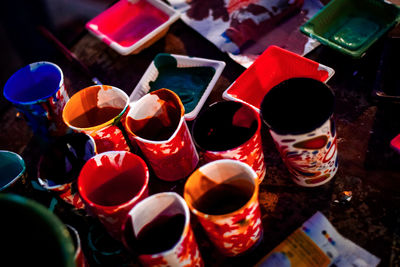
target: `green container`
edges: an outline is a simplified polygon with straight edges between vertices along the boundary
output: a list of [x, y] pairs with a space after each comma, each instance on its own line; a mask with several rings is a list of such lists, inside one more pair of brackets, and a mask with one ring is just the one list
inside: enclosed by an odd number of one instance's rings
[[303, 33], [332, 48], [357, 58], [363, 56], [369, 47], [400, 20], [400, 7], [378, 0], [333, 0], [316, 14], [300, 28]]
[[18, 195], [10, 194], [0, 194], [0, 237], [2, 247], [0, 261], [0, 266], [43, 266], [66, 267], [75, 267], [74, 252], [74, 247], [73, 242], [66, 227], [59, 218], [44, 206], [36, 201]]

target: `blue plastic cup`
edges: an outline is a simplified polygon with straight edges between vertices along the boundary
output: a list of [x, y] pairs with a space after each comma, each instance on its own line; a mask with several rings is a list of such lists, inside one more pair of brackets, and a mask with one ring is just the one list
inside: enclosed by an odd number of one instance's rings
[[64, 79], [62, 71], [56, 64], [43, 61], [30, 64], [20, 69], [11, 76], [5, 85], [3, 93], [6, 99], [14, 104], [15, 107], [22, 113], [35, 134], [41, 137], [57, 136], [65, 134], [68, 128], [64, 123], [62, 119], [62, 112], [65, 105], [69, 98], [64, 86]]

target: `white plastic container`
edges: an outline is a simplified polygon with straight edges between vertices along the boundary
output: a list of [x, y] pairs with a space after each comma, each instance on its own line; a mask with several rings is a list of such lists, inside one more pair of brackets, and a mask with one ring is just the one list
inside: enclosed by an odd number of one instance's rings
[[[191, 120], [195, 119], [208, 97], [214, 87], [224, 68], [226, 64], [222, 61], [206, 59], [203, 58], [191, 57], [181, 55], [169, 54], [177, 60], [177, 68], [194, 67], [211, 67], [215, 69], [215, 73], [204, 91], [198, 102], [193, 110], [188, 113], [185, 113], [185, 120]], [[155, 65], [154, 59], [149, 66], [141, 79], [137, 85], [134, 89], [130, 96], [130, 102], [135, 102], [146, 94], [150, 91], [150, 87], [149, 82], [156, 80], [159, 74], [159, 72]]]
[[[160, 0], [121, 0], [91, 20], [86, 24], [86, 28], [95, 36], [108, 45], [113, 49], [122, 55], [136, 54], [149, 46], [158, 40], [166, 34], [171, 24], [180, 18], [180, 13]], [[155, 28], [143, 36], [142, 35], [151, 29], [147, 28], [153, 23]], [[161, 21], [156, 21], [158, 14]], [[165, 16], [169, 17], [164, 22], [160, 22], [165, 19]]]

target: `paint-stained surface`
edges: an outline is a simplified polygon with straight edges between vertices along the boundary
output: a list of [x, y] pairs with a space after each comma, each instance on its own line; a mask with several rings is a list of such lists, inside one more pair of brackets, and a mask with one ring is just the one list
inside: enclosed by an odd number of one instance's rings
[[182, 12], [182, 20], [197, 31], [215, 45], [223, 52], [227, 52], [232, 59], [246, 68], [250, 66], [269, 46], [274, 45], [284, 48], [299, 55], [304, 55], [319, 45], [318, 42], [302, 34], [298, 28], [302, 25], [324, 6], [319, 0], [247, 0], [243, 1], [231, 0], [196, 0], [192, 1], [178, 0], [168, 0], [175, 8]]

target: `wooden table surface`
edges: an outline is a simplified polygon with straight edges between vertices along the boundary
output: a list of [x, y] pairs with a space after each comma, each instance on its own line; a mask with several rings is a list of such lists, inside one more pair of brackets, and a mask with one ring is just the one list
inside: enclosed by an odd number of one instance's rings
[[[226, 258], [220, 255], [205, 237], [201, 227], [192, 216], [192, 222], [202, 255], [207, 266], [252, 266], [282, 241], [317, 211], [321, 211], [331, 222], [341, 234], [367, 250], [381, 259], [381, 266], [397, 266], [400, 262], [399, 256], [400, 244], [400, 155], [390, 148], [389, 141], [400, 132], [400, 108], [397, 104], [376, 102], [371, 96], [375, 81], [380, 58], [385, 40], [381, 40], [370, 49], [365, 57], [355, 60], [323, 46], [319, 47], [306, 56], [335, 70], [335, 75], [328, 83], [335, 92], [336, 98], [335, 118], [338, 138], [339, 168], [335, 177], [325, 185], [314, 188], [304, 188], [293, 183], [265, 127], [262, 130], [262, 134], [267, 172], [264, 180], [260, 186], [259, 200], [261, 205], [262, 219], [264, 230], [263, 240], [254, 250], [242, 256], [234, 258]], [[112, 85], [122, 89], [129, 95], [155, 56], [162, 52], [200, 57], [226, 61], [226, 67], [209, 97], [205, 106], [222, 99], [222, 93], [245, 69], [235, 62], [200, 35], [180, 20], [172, 25], [166, 36], [137, 55], [121, 56], [87, 32], [70, 48], [92, 71], [105, 84]], [[36, 179], [36, 164], [41, 151], [39, 145], [24, 121], [15, 117], [15, 109], [11, 108], [1, 120], [11, 127], [1, 134], [11, 141], [5, 148], [22, 154], [28, 165], [28, 172], [30, 179]], [[75, 211], [65, 204], [58, 202], [54, 211], [63, 221], [76, 227], [81, 235], [84, 251], [90, 262], [94, 267], [93, 251], [87, 246], [87, 234], [92, 224], [97, 224], [97, 220]], [[65, 76], [67, 88], [70, 95], [91, 84], [91, 80], [73, 64], [60, 56], [52, 61], [61, 66]], [[151, 194], [163, 191], [174, 191], [181, 194], [185, 180], [168, 183], [151, 176], [150, 190]], [[113, 266], [135, 265], [135, 261], [123, 251], [120, 256], [111, 259]], [[46, 205], [50, 202], [49, 192], [38, 192], [31, 196]], [[336, 202], [343, 191], [352, 191], [353, 197], [349, 202], [342, 204]]]

